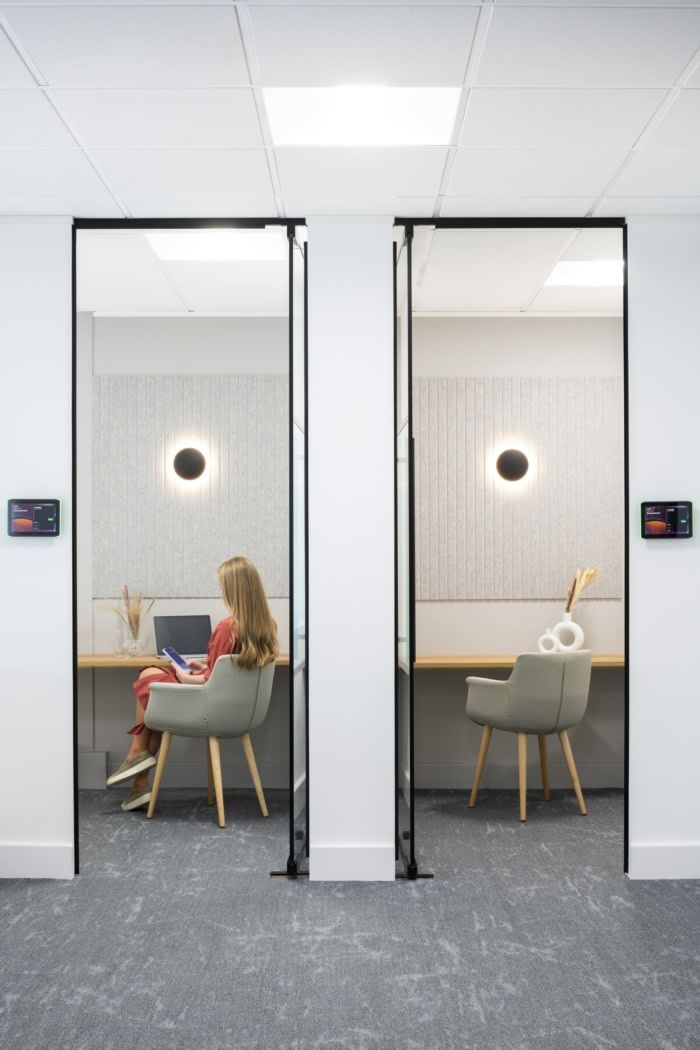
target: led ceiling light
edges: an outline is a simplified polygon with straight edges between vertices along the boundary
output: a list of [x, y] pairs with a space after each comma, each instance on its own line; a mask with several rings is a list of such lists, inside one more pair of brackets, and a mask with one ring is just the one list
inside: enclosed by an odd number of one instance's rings
[[562, 261], [557, 263], [545, 282], [545, 286], [611, 287], [618, 287], [623, 285], [623, 260]]
[[454, 87], [438, 87], [339, 86], [335, 87], [264, 88], [263, 93], [273, 142], [277, 146], [395, 146], [446, 145], [450, 142], [461, 89]]
[[144, 236], [157, 256], [164, 261], [270, 261], [287, 260], [288, 246], [284, 230], [280, 228], [261, 229], [208, 228], [210, 229], [148, 232]]

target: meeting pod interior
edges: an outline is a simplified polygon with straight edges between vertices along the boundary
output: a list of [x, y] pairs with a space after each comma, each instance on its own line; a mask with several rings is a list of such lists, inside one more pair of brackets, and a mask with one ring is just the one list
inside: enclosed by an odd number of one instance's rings
[[[104, 873], [120, 840], [120, 822], [141, 822], [163, 864], [179, 864], [202, 848], [216, 851], [222, 867], [241, 865], [294, 877], [308, 873], [306, 604], [307, 596], [306, 334], [307, 272], [306, 228], [302, 219], [75, 220], [73, 231], [73, 579], [75, 823], [75, 872]], [[265, 640], [254, 655], [238, 654], [229, 614], [240, 607], [240, 616], [257, 617]], [[178, 681], [174, 654], [186, 661]]]
[[578, 851], [587, 864], [628, 871], [628, 614], [627, 305], [625, 221], [613, 219], [396, 219], [394, 244], [396, 612], [396, 875], [411, 878], [485, 865], [524, 862], [556, 867], [557, 853]]

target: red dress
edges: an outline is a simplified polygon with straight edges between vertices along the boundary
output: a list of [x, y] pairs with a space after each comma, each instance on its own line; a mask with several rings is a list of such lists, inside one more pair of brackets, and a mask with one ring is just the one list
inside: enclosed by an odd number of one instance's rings
[[[226, 618], [217, 625], [211, 636], [207, 651], [207, 667], [203, 674], [206, 682], [211, 675], [215, 662], [220, 656], [240, 652], [240, 640], [238, 626], [231, 618]], [[158, 668], [158, 673], [137, 679], [133, 684], [137, 699], [144, 709], [147, 708], [151, 685], [157, 682], [180, 683], [173, 668]], [[144, 723], [140, 722], [127, 731], [130, 735], [137, 735], [144, 731]]]

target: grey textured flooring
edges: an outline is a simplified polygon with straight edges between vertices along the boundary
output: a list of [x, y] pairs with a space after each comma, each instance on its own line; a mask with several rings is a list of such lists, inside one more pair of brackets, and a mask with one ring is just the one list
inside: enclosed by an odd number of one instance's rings
[[82, 792], [83, 876], [70, 883], [0, 882], [0, 1046], [5, 1050], [195, 1050], [340, 1050], [690, 1050], [700, 1047], [698, 932], [700, 925], [700, 884], [689, 882], [630, 882], [621, 873], [622, 798], [618, 792], [588, 792], [590, 816], [579, 817], [571, 793], [556, 792], [548, 805], [531, 796], [528, 824], [519, 825], [515, 793], [484, 792], [475, 811], [467, 811], [465, 793], [428, 792], [418, 795], [417, 818], [422, 860], [438, 875], [434, 881], [384, 884], [319, 884], [270, 880], [267, 872], [285, 861], [285, 796], [269, 791], [270, 819], [261, 819], [252, 792], [227, 794], [228, 828], [220, 831], [198, 792], [164, 791], [155, 820], [147, 823], [142, 814], [122, 814], [117, 805], [125, 792]]

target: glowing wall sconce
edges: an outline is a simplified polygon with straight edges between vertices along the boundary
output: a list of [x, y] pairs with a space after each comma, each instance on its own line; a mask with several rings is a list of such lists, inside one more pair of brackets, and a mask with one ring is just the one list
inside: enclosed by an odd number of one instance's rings
[[203, 473], [206, 467], [206, 459], [202, 452], [197, 449], [191, 447], [187, 447], [179, 450], [174, 457], [173, 462], [173, 468], [178, 476], [184, 480], [191, 481], [200, 477]]
[[507, 449], [500, 454], [496, 461], [496, 468], [498, 473], [504, 480], [514, 482], [523, 478], [527, 472], [529, 467], [529, 463], [527, 457], [521, 450], [515, 449]]

